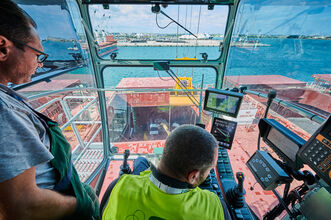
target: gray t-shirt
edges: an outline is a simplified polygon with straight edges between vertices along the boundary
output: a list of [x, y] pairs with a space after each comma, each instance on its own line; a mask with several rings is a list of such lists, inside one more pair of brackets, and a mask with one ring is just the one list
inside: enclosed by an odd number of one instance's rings
[[0, 182], [6, 181], [22, 173], [26, 170], [34, 166], [36, 170], [36, 184], [41, 188], [53, 189], [57, 180], [57, 174], [53, 167], [51, 166], [50, 161], [53, 157], [49, 150], [50, 148], [50, 140], [44, 126], [32, 110], [21, 101], [14, 98], [9, 94], [14, 94], [14, 96], [22, 97], [14, 91], [1, 84], [0, 85]]

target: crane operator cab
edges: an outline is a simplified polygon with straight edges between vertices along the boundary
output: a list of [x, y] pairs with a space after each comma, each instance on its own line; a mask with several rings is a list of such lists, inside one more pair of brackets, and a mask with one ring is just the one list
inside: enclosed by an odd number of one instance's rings
[[[221, 201], [224, 210], [227, 214], [226, 219], [230, 218], [229, 213], [231, 213], [232, 218], [243, 217], [247, 219], [253, 219], [252, 215], [245, 201], [244, 196], [245, 192], [243, 188], [244, 174], [241, 172], [236, 173], [237, 185], [232, 173], [230, 162], [226, 158], [227, 150], [231, 150], [231, 145], [233, 141], [236, 128], [236, 122], [229, 120], [215, 117], [213, 125], [210, 133], [217, 139], [219, 146], [217, 160], [217, 166], [212, 169], [204, 182], [198, 186], [202, 189], [209, 190], [217, 195]], [[205, 95], [204, 110], [232, 117], [236, 117], [238, 113], [243, 97], [243, 93], [216, 89], [207, 89]], [[132, 172], [128, 164], [128, 160], [130, 153], [127, 149], [124, 154], [124, 159], [121, 168], [120, 175], [125, 174], [131, 174]], [[114, 187], [114, 182], [108, 188], [101, 203], [101, 211], [108, 204], [105, 204]], [[199, 126], [203, 126], [202, 124], [198, 124]], [[108, 203], [113, 201], [109, 200]]]
[[[324, 123], [311, 137], [308, 141], [305, 141], [289, 129], [282, 125], [274, 119], [262, 118], [258, 124], [262, 140], [272, 149], [268, 151], [261, 150], [259, 145], [256, 151], [247, 162], [246, 165], [257, 181], [265, 191], [272, 191], [276, 196], [279, 202], [273, 209], [266, 213], [263, 219], [275, 219], [285, 210], [287, 214], [284, 218], [291, 219], [327, 219], [331, 214], [331, 199], [330, 195], [331, 177], [331, 116]], [[238, 123], [230, 119], [237, 117], [244, 94], [240, 93], [238, 89], [227, 90], [213, 89], [207, 89], [205, 93], [204, 110], [209, 111], [218, 116], [214, 118], [210, 133], [215, 137], [219, 144], [217, 166], [211, 170], [207, 178], [199, 187], [202, 189], [208, 190], [216, 194], [223, 203], [223, 208], [228, 210], [233, 219], [257, 219], [245, 201], [245, 191], [243, 187], [245, 176], [244, 172], [237, 172], [234, 177], [230, 162], [229, 161], [227, 155], [231, 148]], [[129, 174], [132, 172], [127, 162], [130, 154], [129, 150], [126, 149], [120, 175]], [[290, 187], [294, 179], [301, 181], [301, 185], [294, 187]], [[103, 199], [106, 201], [112, 191], [107, 190]], [[279, 195], [275, 188], [285, 189], [283, 195]], [[101, 203], [102, 206], [106, 205]]]
[[186, 124], [200, 126], [216, 138], [218, 151], [217, 161], [204, 181], [197, 187], [209, 191], [215, 201], [221, 201], [223, 209], [227, 211], [231, 219], [245, 220], [266, 219], [331, 219], [331, 69], [330, 65], [331, 35], [329, 21], [331, 17], [331, 0], [320, 1], [300, 0], [287, 1], [271, 0], [77, 0], [13, 0], [36, 21], [42, 46], [49, 57], [31, 78], [31, 82], [17, 85], [8, 83], [8, 87], [25, 96], [33, 108], [59, 123], [60, 128], [71, 146], [72, 161], [82, 182], [91, 186], [98, 196], [103, 211], [114, 186], [113, 181], [124, 174], [134, 175], [134, 161], [141, 156], [156, 166], [161, 159], [167, 137], [178, 128]]

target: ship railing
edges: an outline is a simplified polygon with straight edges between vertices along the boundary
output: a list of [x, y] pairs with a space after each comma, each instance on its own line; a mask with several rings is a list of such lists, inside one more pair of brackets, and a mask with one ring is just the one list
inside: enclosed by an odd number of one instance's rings
[[[295, 104], [277, 98], [273, 98], [273, 103], [275, 103], [291, 110], [319, 124], [322, 124], [325, 120], [327, 118], [322, 117], [319, 115], [313, 113]], [[268, 94], [258, 92], [250, 90], [244, 90], [244, 93], [247, 94], [253, 95], [267, 99], [268, 99]]]
[[[79, 143], [83, 148], [83, 150], [79, 155], [74, 162], [75, 163], [85, 151], [91, 144], [101, 129], [101, 125], [98, 129], [93, 135], [89, 141], [85, 144], [78, 130], [76, 125], [79, 124], [101, 124], [101, 121], [93, 121], [95, 120], [87, 121], [75, 121], [76, 119], [92, 105], [96, 103], [98, 101], [97, 97], [93, 96], [66, 96], [62, 98], [55, 98], [35, 109], [38, 111], [40, 111], [51, 105], [56, 102], [59, 102], [65, 114], [68, 119], [68, 121], [60, 127], [61, 131], [62, 131], [70, 126], [72, 128], [73, 132]], [[70, 108], [68, 102], [66, 101], [72, 99], [93, 99], [87, 103], [81, 110], [74, 115], [71, 114]], [[75, 151], [80, 148], [76, 147], [75, 147], [73, 151], [73, 154], [75, 154]]]
[[[58, 101], [60, 103], [67, 121], [60, 127], [62, 131], [71, 126], [73, 133], [79, 144], [73, 150], [73, 161], [75, 165], [80, 160], [87, 151], [103, 128], [100, 119], [100, 112], [99, 113], [99, 117], [95, 120], [83, 119], [81, 122], [78, 117], [94, 105], [98, 104], [98, 100], [97, 93], [95, 96], [90, 93], [87, 95], [71, 95], [55, 98], [35, 109], [41, 111]], [[64, 89], [55, 91], [51, 91], [28, 97], [31, 100], [47, 96], [51, 96], [54, 94], [64, 93], [76, 91], [83, 91], [81, 90], [96, 92], [96, 91], [113, 92], [106, 101], [108, 107], [111, 97], [115, 97], [114, 94], [121, 94], [133, 92], [169, 92], [180, 91], [182, 90], [170, 89], [113, 89], [105, 88], [107, 89], [87, 88], [71, 88], [69, 89]], [[323, 123], [325, 119], [319, 115], [313, 113], [295, 104], [275, 98], [273, 102], [291, 110], [319, 124]], [[96, 169], [85, 175], [84, 179], [87, 182], [91, 182], [96, 177], [98, 172], [111, 160], [116, 158], [114, 153], [110, 152], [109, 155], [102, 151], [103, 156], [98, 163], [99, 163]], [[82, 124], [86, 125], [95, 124], [101, 125], [92, 132], [89, 139], [84, 141], [76, 125], [82, 125]], [[85, 100], [84, 105], [78, 112], [73, 115], [70, 110], [69, 103], [70, 99], [80, 99]], [[244, 93], [248, 95], [253, 95], [267, 99], [268, 95], [263, 93], [249, 90], [245, 90]], [[200, 92], [204, 92], [204, 89], [191, 89]], [[97, 143], [102, 149], [103, 143]], [[200, 100], [200, 106], [202, 101]], [[98, 107], [97, 111], [100, 111]]]
[[[74, 121], [85, 111], [93, 104], [97, 102], [98, 100], [96, 96], [66, 96], [62, 98], [55, 98], [39, 107], [35, 110], [39, 111], [44, 109], [48, 106], [56, 102], [60, 103], [68, 120], [66, 123], [61, 126], [61, 130], [63, 130], [69, 126], [71, 126], [74, 133], [80, 145], [84, 148], [88, 147], [93, 141], [89, 140], [86, 146], [80, 135], [76, 125], [79, 124], [84, 124], [101, 123], [101, 121], [83, 121], [85, 122]], [[154, 92], [167, 91], [171, 92], [178, 91], [182, 91], [177, 89], [114, 89], [78, 88], [73, 88], [69, 89], [65, 89], [56, 91], [52, 91], [41, 94], [34, 96], [28, 98], [35, 99], [41, 97], [48, 96], [52, 94], [61, 92], [79, 90], [105, 91], [110, 92], [147, 92]], [[322, 122], [326, 119], [318, 115], [313, 112], [309, 111], [302, 107], [290, 102], [275, 98], [273, 102], [291, 110], [319, 124], [324, 123]], [[83, 107], [80, 111], [73, 116], [70, 111], [70, 109], [67, 100], [71, 99], [92, 99], [88, 104]], [[245, 90], [244, 93], [246, 94], [253, 95], [267, 99], [268, 95], [264, 93], [258, 92], [251, 90]], [[202, 92], [205, 90], [199, 89], [192, 89], [192, 91]], [[114, 93], [113, 95], [110, 97], [114, 97]], [[202, 100], [200, 100], [200, 104]]]

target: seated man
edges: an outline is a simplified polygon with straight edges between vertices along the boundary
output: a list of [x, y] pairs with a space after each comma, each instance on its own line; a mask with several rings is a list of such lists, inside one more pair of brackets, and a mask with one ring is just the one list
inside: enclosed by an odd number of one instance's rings
[[[196, 187], [203, 182], [209, 174], [210, 170], [216, 166], [218, 153], [218, 147], [215, 138], [205, 130], [197, 126], [185, 125], [177, 128], [169, 135], [166, 141], [162, 157], [157, 168], [152, 165], [150, 170], [142, 172], [138, 175], [124, 175], [110, 185], [107, 191], [111, 190], [109, 199], [102, 216], [104, 220], [115, 219], [139, 219], [166, 219], [170, 220], [175, 219], [208, 219], [212, 220], [229, 218], [228, 210], [224, 209], [217, 195], [209, 191]], [[142, 162], [138, 165], [135, 160], [134, 169], [144, 166], [145, 161], [138, 158]]]

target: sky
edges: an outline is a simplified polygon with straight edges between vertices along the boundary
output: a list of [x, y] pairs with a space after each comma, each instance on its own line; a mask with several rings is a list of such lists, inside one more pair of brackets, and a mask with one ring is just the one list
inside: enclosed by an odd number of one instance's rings
[[76, 35], [73, 29], [70, 21], [70, 17], [69, 13], [65, 10], [61, 9], [60, 5], [37, 6], [25, 5], [20, 5], [35, 21], [37, 24], [38, 32], [42, 40], [50, 36], [55, 37], [67, 39], [75, 39]]
[[[110, 6], [109, 10], [104, 10], [100, 5], [92, 5], [90, 8], [90, 12], [92, 21], [95, 25], [95, 29], [102, 29], [109, 32], [146, 33], [177, 33], [177, 25], [174, 23], [170, 24], [166, 29], [159, 29], [156, 23], [156, 14], [151, 12], [151, 5], [128, 5]], [[182, 5], [180, 6], [170, 5], [166, 8], [161, 8], [161, 10], [177, 21], [192, 32], [197, 33], [199, 25], [199, 33], [208, 33], [223, 34], [225, 29], [226, 21], [228, 13], [228, 6], [215, 6], [214, 10], [207, 10], [207, 5], [201, 6], [201, 14], [200, 11], [200, 6]], [[171, 20], [161, 14], [157, 14], [158, 24], [162, 27], [166, 26]], [[185, 33], [184, 29], [180, 29], [179, 33]], [[199, 19], [199, 12], [200, 14], [200, 22]]]
[[[331, 18], [331, 0], [329, 4], [318, 5], [318, 0], [315, 4], [269, 5], [263, 4], [263, 6], [258, 5], [251, 0], [248, 0], [249, 4], [241, 4], [238, 10], [235, 27], [235, 33], [248, 34], [287, 35], [316, 35], [331, 36], [331, 30], [330, 26]], [[162, 34], [177, 33], [178, 26], [174, 23], [170, 24], [167, 28], [163, 29], [159, 28], [156, 23], [156, 14], [152, 13], [150, 5], [110, 5], [109, 10], [104, 10], [101, 5], [90, 5], [90, 14], [94, 29], [99, 31], [129, 33], [158, 33]], [[201, 6], [201, 13], [199, 17], [200, 6], [181, 5], [181, 6], [170, 5], [166, 8], [160, 8], [166, 13], [194, 33], [224, 34], [228, 10], [228, 6], [215, 6], [214, 10], [208, 10], [206, 5]], [[69, 39], [76, 38], [70, 20], [70, 16], [66, 10], [62, 10], [60, 5], [41, 6], [25, 5], [21, 5], [35, 20], [38, 25], [38, 30], [42, 40], [49, 36]], [[170, 20], [161, 14], [157, 14], [158, 24], [163, 27], [169, 24]], [[178, 34], [186, 34], [188, 33], [179, 27]], [[268, 0], [274, 3], [276, 1]]]

